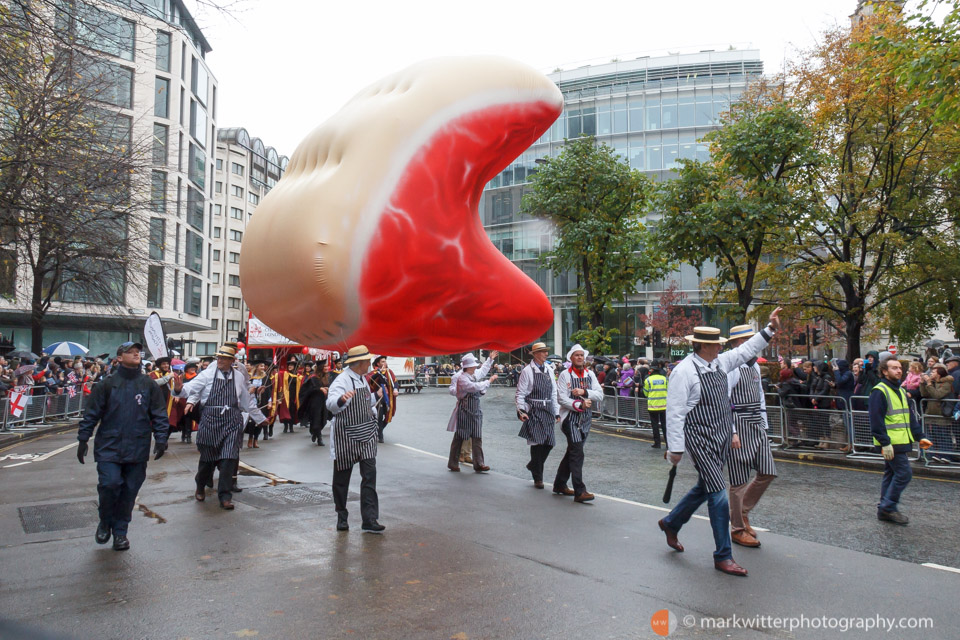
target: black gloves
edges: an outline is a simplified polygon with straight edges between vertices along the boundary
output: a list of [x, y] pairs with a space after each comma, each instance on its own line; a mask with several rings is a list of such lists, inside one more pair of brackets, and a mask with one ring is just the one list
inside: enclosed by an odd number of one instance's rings
[[155, 443], [154, 453], [155, 455], [154, 460], [160, 459], [164, 454], [167, 449], [167, 444]]
[[79, 444], [77, 454], [78, 461], [82, 464], [84, 464], [84, 458], [88, 451], [88, 443], [85, 441], [80, 441]]

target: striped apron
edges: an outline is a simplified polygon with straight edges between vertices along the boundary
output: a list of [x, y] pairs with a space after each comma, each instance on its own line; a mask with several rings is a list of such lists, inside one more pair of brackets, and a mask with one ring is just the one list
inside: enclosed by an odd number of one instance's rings
[[727, 485], [722, 470], [728, 456], [732, 434], [732, 419], [726, 372], [722, 370], [701, 372], [700, 366], [693, 361], [700, 383], [700, 401], [686, 416], [684, 430], [687, 450], [690, 454], [701, 481], [707, 492], [724, 491]]
[[740, 377], [738, 383], [731, 392], [733, 419], [742, 446], [738, 449], [731, 449], [728, 469], [731, 486], [738, 486], [750, 481], [751, 469], [756, 469], [759, 474], [776, 475], [776, 469], [764, 423], [761, 405], [762, 396], [759, 378], [754, 366], [745, 364], [740, 367]]
[[200, 462], [208, 462], [225, 459], [239, 459], [239, 453], [243, 435], [243, 416], [238, 404], [233, 370], [225, 379], [218, 370], [215, 375], [210, 394], [202, 412], [197, 434], [197, 447], [200, 452]]
[[[592, 423], [592, 413], [589, 409], [581, 412], [571, 411], [568, 415], [561, 428], [569, 435], [572, 442], [583, 442], [586, 438], [590, 430]], [[570, 371], [571, 385], [571, 389], [578, 388], [587, 390], [592, 389], [592, 379], [587, 373], [581, 378]]]
[[336, 415], [331, 432], [333, 443], [334, 466], [336, 470], [343, 471], [349, 469], [356, 463], [362, 460], [375, 458], [377, 454], [378, 427], [375, 413], [371, 405], [371, 392], [365, 384], [359, 388], [354, 386], [355, 395], [341, 412]]
[[533, 370], [533, 391], [525, 398], [529, 408], [528, 415], [528, 420], [523, 423], [518, 436], [526, 439], [528, 445], [544, 445], [555, 446], [555, 417], [553, 411], [553, 385], [548, 373], [540, 370], [534, 365]]
[[475, 392], [466, 395], [462, 398], [458, 400], [457, 409], [457, 420], [455, 432], [456, 436], [463, 440], [470, 438], [477, 438], [482, 440], [482, 423], [483, 415], [480, 406], [480, 399], [483, 393]]

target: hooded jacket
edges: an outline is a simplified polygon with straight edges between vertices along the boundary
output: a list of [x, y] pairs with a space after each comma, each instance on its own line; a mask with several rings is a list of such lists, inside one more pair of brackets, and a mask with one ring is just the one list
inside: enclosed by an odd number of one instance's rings
[[849, 399], [853, 394], [856, 383], [856, 381], [850, 369], [848, 361], [844, 359], [837, 359], [837, 370], [835, 376], [835, 382], [837, 394], [844, 399], [846, 403], [843, 408], [845, 409], [849, 408]]

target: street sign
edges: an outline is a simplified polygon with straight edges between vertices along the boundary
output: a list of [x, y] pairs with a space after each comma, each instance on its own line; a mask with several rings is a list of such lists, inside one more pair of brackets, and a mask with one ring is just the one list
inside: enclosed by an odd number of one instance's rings
[[890, 344], [887, 349], [891, 354], [896, 355], [897, 355], [898, 351], [898, 347], [894, 344]]

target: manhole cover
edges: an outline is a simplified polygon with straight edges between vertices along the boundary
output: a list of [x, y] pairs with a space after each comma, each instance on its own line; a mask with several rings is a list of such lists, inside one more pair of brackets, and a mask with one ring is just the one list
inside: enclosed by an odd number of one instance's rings
[[20, 519], [23, 529], [27, 534], [41, 533], [83, 528], [96, 525], [99, 521], [98, 505], [96, 501], [78, 502], [18, 507]]
[[308, 485], [289, 485], [282, 485], [244, 489], [243, 493], [234, 495], [234, 500], [258, 507], [267, 508], [275, 505], [296, 506], [321, 505], [333, 503], [333, 497], [330, 490]]

